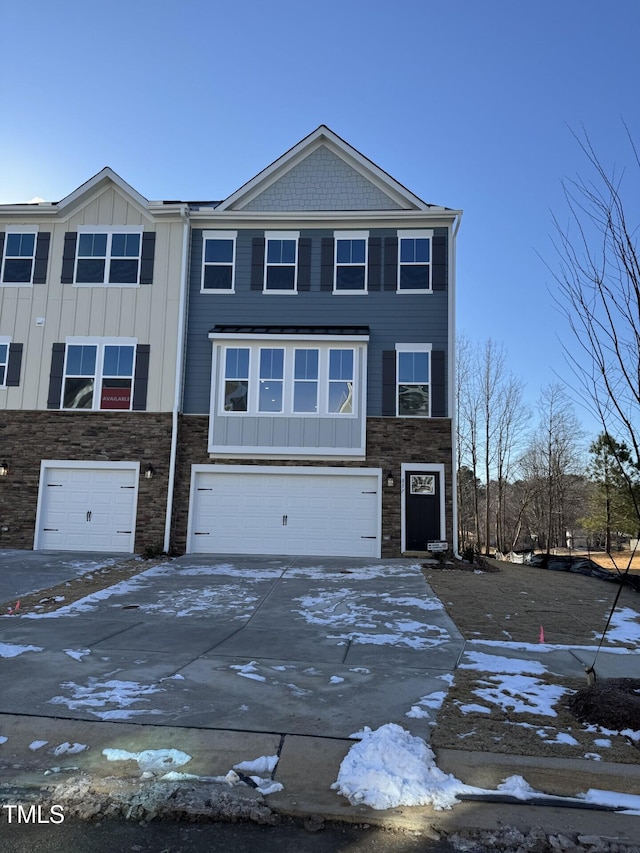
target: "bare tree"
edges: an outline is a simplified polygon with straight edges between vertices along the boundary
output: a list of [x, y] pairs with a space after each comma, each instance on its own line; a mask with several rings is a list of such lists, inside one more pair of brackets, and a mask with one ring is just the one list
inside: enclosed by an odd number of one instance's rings
[[[608, 171], [597, 156], [587, 134], [574, 135], [590, 170], [590, 178], [562, 182], [569, 215], [568, 224], [564, 226], [555, 218], [556, 236], [554, 244], [559, 262], [557, 270], [552, 271], [559, 288], [557, 300], [566, 317], [576, 345], [567, 352], [582, 397], [588, 401], [609, 437], [629, 447], [636, 471], [640, 469], [640, 257], [637, 243], [638, 221], [630, 222], [628, 217], [640, 194], [640, 158], [628, 129], [624, 124], [629, 146], [631, 172]], [[632, 480], [627, 479], [627, 487], [635, 506], [636, 517], [640, 520], [640, 508]]]
[[490, 339], [480, 346], [463, 337], [458, 342], [457, 410], [458, 416], [458, 472], [464, 472], [465, 484], [459, 479], [459, 499], [473, 500], [473, 507], [463, 506], [459, 515], [467, 518], [472, 514], [476, 547], [488, 553], [494, 536], [498, 549], [504, 548], [511, 536], [506, 534], [507, 509], [506, 505], [507, 485], [527, 421], [527, 413], [522, 401], [522, 385], [507, 368], [507, 355], [503, 346]]
[[522, 465], [533, 491], [530, 507], [530, 528], [541, 547], [549, 554], [552, 548], [566, 545], [566, 531], [575, 525], [579, 513], [580, 501], [575, 499], [583, 486], [583, 465], [582, 432], [571, 402], [561, 386], [555, 383], [542, 390], [539, 402], [539, 422], [529, 448], [522, 461]]

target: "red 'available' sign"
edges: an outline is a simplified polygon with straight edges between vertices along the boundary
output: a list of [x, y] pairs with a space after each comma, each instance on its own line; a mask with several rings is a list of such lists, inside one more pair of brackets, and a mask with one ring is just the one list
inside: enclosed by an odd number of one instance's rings
[[103, 386], [101, 396], [101, 409], [112, 409], [110, 410], [120, 409], [129, 410], [131, 399], [131, 388], [104, 388]]

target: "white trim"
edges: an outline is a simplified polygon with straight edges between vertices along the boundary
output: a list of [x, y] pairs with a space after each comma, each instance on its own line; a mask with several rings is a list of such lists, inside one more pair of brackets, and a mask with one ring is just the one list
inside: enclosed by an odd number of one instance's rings
[[[59, 409], [65, 411], [133, 411], [133, 405], [138, 339], [136, 338], [66, 336], [61, 393], [59, 403]], [[133, 357], [131, 379], [130, 400], [128, 409], [102, 409], [99, 404], [104, 373], [104, 364], [105, 350], [106, 346], [133, 347]], [[93, 375], [94, 383], [93, 399], [91, 409], [67, 409], [63, 407], [65, 388], [65, 381], [67, 377], [67, 363], [69, 346], [96, 346], [96, 356], [95, 371]], [[129, 379], [128, 375], [123, 377], [110, 377], [115, 378]]]
[[[405, 229], [407, 230], [397, 230], [398, 250], [397, 278], [396, 289], [397, 293], [406, 294], [429, 294], [433, 293], [433, 260], [432, 256], [433, 250], [433, 237], [434, 233], [433, 229]], [[429, 282], [430, 286], [427, 288], [401, 288], [400, 283], [401, 275], [401, 271], [403, 264], [401, 260], [401, 239], [429, 239]], [[404, 266], [422, 265], [418, 262], [405, 264]]]
[[134, 511], [132, 521], [132, 529], [130, 537], [130, 545], [129, 554], [134, 552], [138, 505], [138, 491], [140, 468], [140, 461], [107, 461], [54, 460], [46, 459], [41, 461], [40, 471], [33, 550], [39, 550], [41, 517], [44, 499], [43, 485], [47, 471], [54, 468], [71, 469], [98, 469], [127, 470], [135, 472]]
[[[288, 295], [297, 294], [298, 290], [298, 261], [300, 230], [296, 231], [264, 231], [264, 238], [265, 242], [264, 249], [263, 293], [269, 294]], [[269, 241], [293, 241], [295, 245], [293, 263], [268, 263], [268, 249]], [[270, 267], [275, 268], [280, 267], [288, 269], [292, 267], [294, 272], [293, 287], [289, 289], [271, 288], [267, 286], [268, 271]]]
[[0, 346], [5, 345], [7, 346], [7, 356], [6, 361], [4, 364], [4, 381], [0, 383], [0, 390], [4, 390], [8, 387], [6, 383], [7, 375], [9, 364], [9, 360], [11, 340], [11, 336], [6, 336], [0, 335]]
[[[39, 225], [4, 225], [5, 238], [3, 246], [2, 257], [0, 257], [0, 287], [33, 287], [33, 280], [35, 269], [35, 261], [37, 249], [37, 239], [39, 231]], [[31, 263], [31, 275], [29, 282], [4, 282], [4, 277], [5, 265], [7, 258], [7, 242], [6, 237], [11, 234], [35, 235], [33, 253], [30, 257]], [[14, 259], [19, 259], [19, 256], [10, 255], [9, 258]], [[30, 256], [22, 256], [23, 260]]]
[[202, 473], [239, 474], [277, 474], [289, 476], [303, 475], [355, 476], [375, 476], [377, 481], [376, 535], [378, 543], [378, 552], [377, 557], [381, 557], [382, 529], [382, 468], [362, 468], [315, 466], [226, 465], [193, 464], [191, 468], [191, 475], [187, 535], [187, 549], [189, 549], [192, 539], [197, 475]]
[[[348, 230], [344, 231], [336, 230], [333, 235], [334, 243], [333, 295], [355, 295], [368, 294], [368, 260], [369, 238], [369, 230]], [[364, 241], [365, 247], [365, 255], [363, 263], [338, 263], [338, 240], [353, 241], [360, 240]], [[349, 289], [337, 289], [338, 266], [343, 267], [364, 267], [364, 277], [363, 288]]]
[[[346, 460], [365, 459], [366, 451], [364, 447], [355, 448], [343, 447], [323, 447], [319, 448], [309, 447], [280, 447], [276, 446], [270, 447], [264, 445], [254, 446], [243, 446], [215, 445], [208, 448], [209, 455], [213, 457], [225, 457], [233, 456], [240, 459], [260, 457], [264, 459], [289, 459], [294, 457], [300, 459], [310, 459], [318, 457], [324, 457], [331, 458], [336, 457]], [[303, 417], [298, 414], [294, 417]]]
[[[125, 225], [119, 226], [113, 225], [105, 226], [96, 224], [79, 226], [77, 230], [73, 277], [73, 287], [93, 287], [124, 288], [139, 287], [141, 271], [143, 238], [144, 229], [142, 225], [136, 226]], [[127, 282], [121, 283], [109, 281], [110, 267], [110, 260], [134, 260], [134, 256], [112, 256], [112, 242], [114, 234], [139, 234], [139, 249], [137, 257], [138, 269], [136, 282]], [[87, 282], [77, 281], [78, 264], [80, 260], [89, 260], [93, 258], [98, 259], [104, 258], [104, 270], [102, 282]], [[107, 238], [105, 255], [88, 256], [79, 254], [80, 238], [84, 234], [105, 234]]]
[[[395, 343], [396, 356], [395, 363], [395, 403], [396, 417], [414, 419], [424, 419], [431, 418], [432, 406], [432, 389], [433, 385], [432, 378], [432, 361], [431, 357], [432, 347], [432, 343]], [[400, 383], [399, 376], [399, 361], [398, 352], [427, 352], [429, 355], [429, 377], [428, 381], [429, 391], [429, 411], [428, 415], [401, 415], [399, 412], [398, 388]]]
[[432, 207], [420, 199], [332, 131], [325, 124], [320, 126], [225, 199], [216, 209], [223, 211], [231, 211], [237, 203], [241, 207], [249, 203], [319, 147], [324, 146], [353, 168], [385, 194], [403, 208], [409, 207], [419, 211], [429, 211]]
[[[315, 338], [296, 337], [288, 346], [273, 346], [276, 336], [258, 338], [258, 344], [240, 338], [228, 337], [220, 345], [220, 368], [219, 383], [216, 383], [217, 357], [215, 340], [213, 346], [212, 375], [212, 388], [210, 416], [240, 418], [254, 417], [267, 418], [324, 418], [351, 419], [359, 417], [366, 410], [366, 385], [359, 386], [360, 368], [361, 362], [366, 362], [366, 345], [360, 341], [360, 346], [346, 340], [343, 335], [324, 343]], [[346, 349], [353, 353], [353, 381], [352, 412], [348, 413], [332, 412], [328, 411], [329, 391], [329, 362], [331, 350]], [[283, 385], [282, 408], [280, 412], [259, 411], [260, 363], [260, 352], [264, 349], [283, 349]], [[248, 398], [246, 411], [227, 411], [224, 407], [224, 390], [226, 379], [226, 352], [230, 349], [249, 349], [248, 377], [230, 377], [229, 381], [247, 381]], [[295, 353], [303, 348], [318, 351], [318, 373], [316, 380], [295, 380]], [[293, 407], [295, 385], [297, 381], [315, 382], [317, 387], [316, 411], [296, 411]]]
[[[204, 230], [202, 234], [202, 258], [201, 271], [200, 292], [204, 294], [235, 294], [236, 266], [237, 230]], [[206, 246], [206, 240], [232, 240], [233, 247], [232, 252], [231, 270], [232, 272], [230, 288], [205, 288], [204, 284], [205, 270], [206, 266], [228, 266], [228, 263], [206, 262], [205, 258]]]
[[401, 553], [406, 553], [406, 500], [405, 477], [407, 471], [417, 471], [421, 472], [438, 473], [440, 480], [440, 541], [446, 540], [445, 492], [445, 466], [441, 463], [401, 463]]

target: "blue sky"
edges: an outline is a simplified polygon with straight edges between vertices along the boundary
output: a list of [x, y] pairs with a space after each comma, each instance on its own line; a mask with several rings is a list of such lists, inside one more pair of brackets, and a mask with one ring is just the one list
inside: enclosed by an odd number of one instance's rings
[[465, 210], [458, 245], [458, 329], [481, 341], [491, 337], [508, 348], [512, 371], [526, 383], [527, 398], [534, 403], [542, 386], [568, 375], [559, 339], [570, 335], [549, 294], [554, 282], [537, 253], [553, 262], [551, 212], [566, 219], [560, 180], [588, 172], [570, 129], [585, 128], [606, 167], [630, 164], [621, 116], [640, 141], [640, 116], [638, 108], [640, 5], [636, 0], [614, 0], [606, 5], [588, 0], [449, 0], [395, 0], [331, 0], [310, 4], [294, 0], [244, 0], [233, 4], [210, 0], [95, 0], [32, 0], [23, 4], [4, 2], [0, 39], [0, 202], [61, 199], [107, 164], [149, 199], [216, 199], [225, 197], [323, 122], [424, 200]]

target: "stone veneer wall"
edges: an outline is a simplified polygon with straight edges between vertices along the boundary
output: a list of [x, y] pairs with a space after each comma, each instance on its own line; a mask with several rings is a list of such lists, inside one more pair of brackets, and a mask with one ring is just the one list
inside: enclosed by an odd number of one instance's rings
[[147, 546], [163, 548], [171, 433], [171, 414], [138, 412], [7, 411], [0, 412], [0, 460], [9, 462], [9, 475], [0, 479], [0, 526], [9, 529], [0, 533], [0, 548], [33, 548], [41, 459], [92, 461], [139, 461], [142, 473], [149, 462], [154, 466], [154, 478], [146, 481], [142, 475], [139, 484], [135, 548], [138, 553]]
[[[185, 552], [188, 520], [191, 464], [226, 464], [359, 467], [382, 468], [383, 475], [382, 556], [387, 557], [399, 556], [401, 544], [401, 463], [439, 463], [445, 465], [445, 504], [447, 541], [452, 542], [452, 494], [451, 489], [452, 467], [451, 421], [447, 419], [367, 418], [367, 448], [365, 460], [348, 462], [329, 459], [305, 460], [227, 459], [221, 458], [211, 459], [207, 451], [208, 416], [182, 416], [180, 420], [173, 520], [172, 527], [172, 549], [179, 553]], [[393, 473], [395, 483], [392, 488], [385, 485], [388, 472]]]

